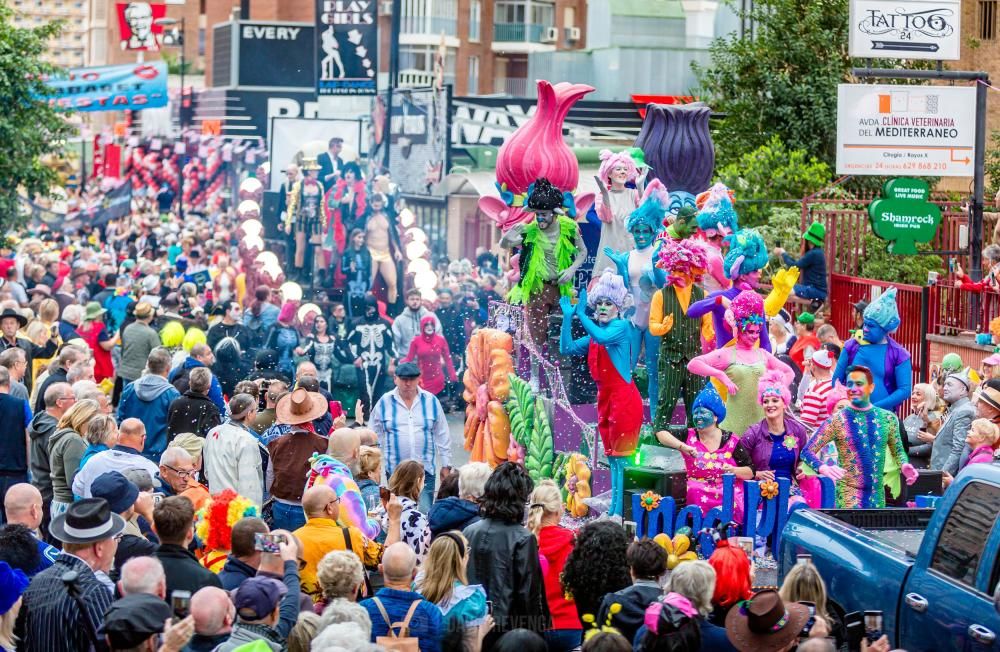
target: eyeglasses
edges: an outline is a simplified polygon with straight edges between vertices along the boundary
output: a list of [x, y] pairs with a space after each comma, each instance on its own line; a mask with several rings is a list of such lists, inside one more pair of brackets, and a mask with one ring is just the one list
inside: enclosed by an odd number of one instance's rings
[[75, 399], [75, 395], [70, 394], [72, 395], [59, 397], [57, 400], [58, 401], [66, 400], [75, 402], [76, 398]]
[[185, 470], [180, 470], [168, 465], [163, 464], [163, 466], [177, 474], [181, 478], [189, 478], [193, 476], [195, 472], [193, 470], [189, 471]]

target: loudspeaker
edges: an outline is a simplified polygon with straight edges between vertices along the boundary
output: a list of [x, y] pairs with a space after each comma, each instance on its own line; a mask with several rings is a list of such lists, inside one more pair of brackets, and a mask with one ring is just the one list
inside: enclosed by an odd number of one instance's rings
[[261, 209], [261, 221], [264, 227], [264, 238], [277, 239], [284, 237], [284, 234], [279, 231], [279, 222], [280, 192], [276, 191], [264, 191]]
[[686, 470], [671, 471], [663, 469], [648, 467], [635, 467], [631, 466], [625, 468], [623, 489], [624, 501], [624, 520], [634, 520], [632, 512], [632, 494], [640, 495], [646, 491], [651, 490], [663, 497], [669, 496], [674, 498], [678, 510], [686, 504]]

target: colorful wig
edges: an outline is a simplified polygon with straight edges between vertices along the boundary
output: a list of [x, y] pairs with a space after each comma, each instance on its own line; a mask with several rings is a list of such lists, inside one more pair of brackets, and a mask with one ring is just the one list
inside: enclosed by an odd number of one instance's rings
[[769, 258], [767, 247], [763, 238], [755, 229], [745, 229], [726, 237], [730, 247], [724, 259], [724, 271], [727, 278], [733, 280], [764, 268]]
[[895, 287], [890, 287], [866, 307], [863, 314], [864, 319], [873, 321], [881, 327], [888, 333], [894, 331], [900, 324], [900, 320], [896, 300], [897, 291]]
[[750, 573], [751, 569], [750, 561], [743, 549], [737, 546], [731, 546], [728, 540], [724, 539], [717, 542], [716, 549], [709, 558], [708, 562], [716, 572], [716, 583], [712, 599], [712, 604], [720, 607], [727, 608], [743, 600], [750, 598], [752, 594]]
[[781, 373], [773, 370], [765, 371], [759, 381], [758, 390], [758, 401], [763, 405], [764, 399], [768, 396], [776, 396], [783, 400], [787, 408], [791, 403], [791, 395], [788, 384]]
[[654, 179], [647, 186], [644, 192], [642, 203], [626, 217], [625, 224], [626, 230], [630, 232], [638, 226], [644, 224], [650, 226], [654, 234], [659, 233], [665, 225], [664, 218], [669, 201], [669, 196], [666, 188], [658, 179]]
[[327, 454], [314, 454], [310, 459], [310, 470], [306, 484], [306, 490], [318, 484], [325, 484], [334, 490], [340, 501], [339, 522], [356, 527], [369, 539], [373, 540], [381, 533], [381, 528], [377, 521], [368, 517], [366, 504], [349, 468], [343, 463]]
[[225, 489], [205, 503], [196, 515], [196, 534], [207, 552], [201, 563], [214, 572], [219, 572], [225, 562], [225, 556], [212, 555], [212, 552], [228, 552], [231, 548], [232, 527], [243, 518], [260, 516], [259, 507], [250, 500], [238, 495], [234, 489]]
[[709, 198], [713, 196], [713, 191], [715, 190], [715, 186], [721, 186], [727, 190], [728, 196], [731, 202], [735, 205], [735, 192], [731, 189], [726, 188], [724, 184], [718, 183], [711, 188], [698, 194], [695, 199], [695, 206], [700, 211], [705, 205]]
[[587, 302], [589, 307], [593, 308], [599, 299], [610, 299], [620, 310], [625, 307], [629, 294], [628, 289], [625, 285], [623, 277], [617, 274], [609, 268], [603, 271], [598, 279], [592, 282], [587, 295]]
[[538, 179], [529, 186], [527, 199], [525, 204], [528, 211], [552, 211], [560, 213], [566, 213], [563, 209], [564, 199], [563, 193], [557, 188], [546, 178], [543, 177]]
[[182, 347], [186, 352], [190, 352], [193, 347], [197, 344], [203, 344], [207, 343], [207, 338], [204, 331], [195, 327], [191, 327], [186, 332], [182, 341]]
[[836, 411], [836, 406], [839, 402], [848, 399], [845, 386], [838, 382], [837, 382], [827, 394], [825, 398], [825, 404], [828, 414], [832, 415]]
[[698, 205], [699, 210], [697, 218], [698, 229], [707, 233], [713, 231], [725, 236], [730, 235], [739, 231], [738, 217], [734, 208], [731, 191], [722, 183], [716, 183], [707, 191], [698, 196], [697, 200], [702, 200]]
[[179, 321], [172, 321], [164, 325], [160, 332], [160, 339], [163, 346], [170, 349], [175, 349], [181, 346], [185, 335], [184, 327]]
[[688, 283], [699, 283], [707, 270], [709, 253], [706, 245], [699, 241], [691, 239], [677, 240], [670, 238], [665, 238], [660, 241], [659, 258], [654, 264], [666, 272], [668, 285], [682, 285]]
[[750, 324], [759, 324], [762, 328], [765, 324], [764, 307], [764, 300], [756, 291], [746, 290], [739, 293], [732, 301], [726, 315], [731, 327], [743, 332]]
[[599, 178], [606, 184], [610, 185], [610, 173], [617, 166], [621, 165], [626, 169], [627, 177], [626, 182], [634, 182], [638, 176], [639, 172], [630, 152], [626, 150], [615, 153], [607, 149], [602, 149], [599, 154], [599, 158], [601, 162], [598, 174]]
[[690, 408], [691, 412], [700, 407], [707, 409], [713, 413], [716, 417], [718, 422], [722, 422], [726, 416], [726, 408], [718, 392], [712, 383], [707, 383], [703, 389], [697, 395]]

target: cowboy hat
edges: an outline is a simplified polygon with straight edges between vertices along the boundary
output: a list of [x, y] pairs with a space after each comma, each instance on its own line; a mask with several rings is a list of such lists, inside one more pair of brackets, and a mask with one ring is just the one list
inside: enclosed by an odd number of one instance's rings
[[55, 517], [50, 524], [50, 532], [54, 538], [65, 543], [92, 543], [112, 538], [124, 529], [125, 523], [121, 516], [112, 512], [107, 501], [102, 498], [85, 498], [71, 504], [66, 512]]
[[43, 284], [39, 284], [34, 287], [26, 291], [29, 294], [41, 294], [49, 298], [53, 297], [51, 288], [47, 285]]
[[8, 317], [17, 319], [20, 328], [26, 326], [28, 321], [26, 317], [18, 311], [11, 308], [5, 308], [0, 314], [0, 321]]
[[281, 424], [296, 425], [310, 422], [324, 415], [328, 410], [327, 402], [322, 394], [308, 391], [302, 388], [298, 388], [281, 399], [276, 406], [276, 421]]
[[758, 593], [751, 598], [733, 606], [727, 615], [725, 628], [729, 641], [741, 652], [771, 652], [785, 649], [799, 634], [810, 617], [807, 606], [797, 603], [785, 604], [776, 590], [766, 590]]

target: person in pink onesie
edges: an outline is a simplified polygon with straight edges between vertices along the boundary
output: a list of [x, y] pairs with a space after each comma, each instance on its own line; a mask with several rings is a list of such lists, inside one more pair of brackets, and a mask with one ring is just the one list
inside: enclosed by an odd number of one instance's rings
[[443, 368], [447, 369], [449, 382], [457, 382], [457, 376], [453, 365], [450, 351], [447, 342], [444, 337], [435, 332], [436, 325], [434, 315], [426, 315], [420, 321], [421, 334], [412, 340], [407, 356], [403, 358], [400, 362], [416, 362], [421, 370], [421, 386], [427, 391], [436, 395], [440, 394], [445, 386], [445, 380]]

